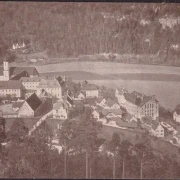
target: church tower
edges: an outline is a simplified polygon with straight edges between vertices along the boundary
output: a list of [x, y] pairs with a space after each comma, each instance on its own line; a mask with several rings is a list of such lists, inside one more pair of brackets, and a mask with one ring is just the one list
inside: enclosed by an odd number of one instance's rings
[[3, 70], [4, 77], [4, 81], [8, 81], [10, 79], [9, 70], [9, 62], [8, 61], [4, 61], [3, 63], [4, 67], [4, 72]]

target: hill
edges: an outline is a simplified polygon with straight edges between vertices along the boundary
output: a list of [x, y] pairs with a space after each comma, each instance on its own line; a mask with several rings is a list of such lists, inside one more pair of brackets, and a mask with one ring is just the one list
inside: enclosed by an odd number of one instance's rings
[[122, 61], [141, 63], [152, 63], [175, 65], [180, 65], [179, 59], [180, 55], [180, 30], [179, 26], [180, 22], [180, 15], [179, 17], [180, 8], [180, 4], [152, 3], [93, 3], [39, 2], [2, 2], [0, 4], [0, 32], [1, 36], [0, 41], [0, 51], [1, 61], [11, 47], [12, 48], [13, 43], [20, 43], [25, 42], [26, 45], [31, 44], [31, 45], [35, 51], [43, 51], [47, 50], [48, 56], [53, 58], [58, 57], [78, 57], [83, 60], [85, 60], [89, 57], [82, 55], [91, 55], [105, 53], [112, 53], [111, 57], [104, 60], [108, 61], [120, 58], [113, 55], [114, 54], [119, 54]]

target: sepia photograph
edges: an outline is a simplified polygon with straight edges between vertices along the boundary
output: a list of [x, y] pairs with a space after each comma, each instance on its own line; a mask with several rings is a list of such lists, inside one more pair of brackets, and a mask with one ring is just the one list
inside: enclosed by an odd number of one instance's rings
[[0, 1], [0, 178], [23, 178], [38, 179], [43, 178], [56, 179], [180, 179], [180, 4], [176, 3], [94, 2], [60, 2]]

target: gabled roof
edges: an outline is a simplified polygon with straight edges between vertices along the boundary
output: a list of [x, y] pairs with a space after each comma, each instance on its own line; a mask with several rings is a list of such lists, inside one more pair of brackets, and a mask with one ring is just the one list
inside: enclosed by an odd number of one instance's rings
[[108, 107], [112, 107], [114, 104], [118, 104], [116, 102], [108, 98], [105, 103]]
[[45, 78], [47, 79], [42, 79], [39, 84], [37, 88], [57, 88], [61, 87], [60, 82], [55, 78]]
[[116, 115], [122, 115], [122, 110], [120, 109], [103, 109], [102, 112], [103, 115], [106, 116], [110, 113], [112, 113]]
[[42, 102], [34, 92], [26, 101], [29, 105], [34, 111], [40, 106]]
[[98, 90], [98, 86], [94, 84], [83, 84], [81, 89], [85, 91], [90, 90]]
[[160, 124], [161, 127], [160, 123], [154, 120], [152, 122], [152, 129], [155, 131]]
[[102, 96], [101, 96], [97, 98], [96, 101], [97, 103], [101, 103], [103, 99], [106, 99]]
[[74, 97], [77, 98], [78, 98], [79, 95], [82, 94], [84, 95], [84, 93], [80, 91], [79, 91], [75, 93], [74, 92]]
[[22, 85], [20, 81], [12, 80], [8, 80], [10, 81], [0, 81], [0, 89], [21, 89], [22, 87]]
[[20, 73], [16, 75], [9, 79], [14, 80], [20, 80], [20, 78], [25, 77], [29, 77], [29, 75], [25, 70]]
[[30, 67], [10, 67], [10, 76], [14, 76], [22, 72], [22, 71], [26, 71], [28, 74], [33, 76], [38, 75], [38, 72], [36, 68], [34, 67], [28, 66]]
[[[133, 104], [137, 105], [137, 106], [141, 107], [150, 100], [152, 99], [152, 96], [147, 96], [135, 91], [131, 92], [133, 93], [125, 93], [124, 95], [126, 100], [132, 103]], [[156, 99], [154, 100], [157, 102], [158, 102]]]

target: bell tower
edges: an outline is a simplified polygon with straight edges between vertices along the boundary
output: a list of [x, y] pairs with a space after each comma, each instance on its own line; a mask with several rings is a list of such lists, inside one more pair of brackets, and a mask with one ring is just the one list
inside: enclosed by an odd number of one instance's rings
[[4, 77], [4, 81], [8, 81], [10, 79], [9, 70], [9, 62], [8, 61], [4, 61], [3, 63], [4, 67], [4, 72], [3, 70]]

